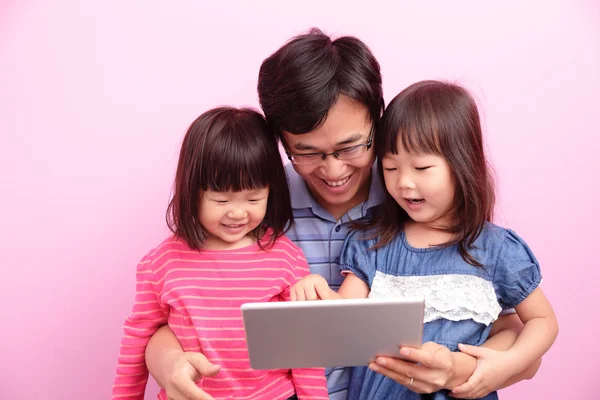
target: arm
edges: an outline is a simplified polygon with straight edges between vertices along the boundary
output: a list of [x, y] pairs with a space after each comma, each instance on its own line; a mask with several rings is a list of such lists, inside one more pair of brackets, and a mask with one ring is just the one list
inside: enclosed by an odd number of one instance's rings
[[[479, 354], [465, 353], [466, 348], [481, 352], [487, 349], [497, 354], [505, 353], [515, 342], [518, 334], [519, 319], [512, 315], [501, 316], [500, 321], [506, 318], [497, 329], [498, 333], [486, 341], [481, 347], [465, 346], [461, 345], [460, 349], [464, 352], [451, 352], [444, 346], [430, 342], [424, 343], [421, 349], [405, 348], [400, 349], [400, 355], [402, 359], [381, 357], [369, 366], [373, 370], [390, 378], [418, 393], [431, 393], [443, 389], [451, 390], [459, 385], [469, 383], [464, 389], [453, 390], [453, 396], [463, 398], [474, 398], [483, 397], [490, 392], [494, 391], [531, 377], [538, 370], [540, 359], [536, 360], [525, 369], [516, 371], [504, 360], [506, 367], [502, 369], [514, 373], [510, 377], [482, 391], [477, 395], [473, 395], [471, 390], [481, 383], [474, 373], [478, 363]], [[475, 382], [471, 381], [471, 376], [475, 376]], [[496, 376], [493, 370], [490, 375]], [[412, 377], [414, 383], [410, 385]]]
[[[507, 307], [514, 307], [520, 319], [525, 325], [520, 333], [513, 332], [517, 337], [513, 345], [504, 351], [495, 351], [488, 348], [475, 348], [464, 345], [460, 347], [460, 351], [476, 356], [478, 360], [478, 366], [469, 381], [465, 384], [453, 389], [453, 393], [464, 398], [478, 397], [483, 393], [510, 385], [520, 380], [530, 378], [536, 373], [541, 361], [540, 357], [551, 346], [558, 332], [558, 326], [554, 312], [539, 286], [541, 279], [540, 266], [532, 251], [523, 240], [511, 230], [507, 230], [495, 266], [493, 278], [496, 294], [500, 303]], [[501, 333], [507, 337], [511, 334], [505, 330]], [[513, 324], [508, 330], [516, 330]]]
[[[476, 371], [466, 384], [453, 389], [453, 394], [465, 398], [478, 398], [490, 391], [506, 387], [524, 379], [531, 379], [535, 374], [541, 363], [541, 357], [550, 347], [558, 334], [558, 325], [553, 310], [540, 288], [537, 288], [522, 302], [515, 308], [519, 317], [525, 324], [521, 333], [513, 329], [505, 330], [497, 334], [489, 340], [503, 352], [463, 345], [460, 350], [478, 357], [479, 363]], [[515, 342], [506, 349], [506, 345], [511, 341]], [[502, 364], [502, 368], [497, 367]]]
[[[523, 329], [523, 324], [516, 313], [515, 314], [502, 315], [493, 325], [490, 337], [480, 348], [484, 348], [503, 351], [510, 349]], [[535, 376], [541, 364], [541, 357], [523, 371], [511, 377], [500, 387], [495, 390], [498, 390], [510, 386], [522, 380], [531, 379]]]
[[213, 397], [209, 395], [198, 387], [195, 382], [205, 376], [212, 376], [218, 373], [220, 369], [218, 365], [210, 363], [203, 354], [194, 352], [184, 352], [177, 338], [168, 326], [164, 325], [153, 335], [146, 348], [145, 357], [148, 369], [160, 387], [165, 389], [169, 398], [173, 400], [213, 400]]
[[[471, 346], [476, 349], [487, 349], [503, 351], [505, 350], [509, 350], [516, 341], [523, 327], [522, 323], [516, 314], [501, 317], [497, 322], [502, 322], [497, 326], [502, 326], [501, 330], [491, 337], [479, 348]], [[499, 387], [495, 391], [512, 385], [522, 380], [533, 378], [537, 372], [541, 364], [541, 358], [537, 360], [523, 371], [511, 377]], [[476, 357], [476, 354], [466, 353]], [[494, 323], [494, 327], [496, 327], [496, 323]]]
[[552, 307], [539, 286], [525, 300], [515, 307], [518, 315], [524, 324], [524, 328], [514, 344], [508, 352], [513, 361], [515, 370], [522, 372], [526, 367], [535, 363], [548, 351], [554, 342], [558, 334], [558, 323]]
[[116, 375], [112, 391], [112, 399], [125, 398], [143, 400], [148, 376], [148, 371], [144, 362], [144, 350], [151, 336], [157, 329], [161, 325], [167, 322], [167, 312], [159, 302], [156, 294], [158, 291], [153, 271], [147, 257], [137, 266], [135, 303], [130, 314], [124, 324], [124, 333], [121, 343]]

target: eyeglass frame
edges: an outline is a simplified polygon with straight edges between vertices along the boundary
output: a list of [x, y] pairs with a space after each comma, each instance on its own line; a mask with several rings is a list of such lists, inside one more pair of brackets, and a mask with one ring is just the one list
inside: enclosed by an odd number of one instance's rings
[[[375, 124], [373, 124], [368, 138], [366, 143], [363, 143], [338, 149], [332, 152], [328, 153], [323, 152], [301, 153], [290, 153], [286, 148], [285, 152], [289, 160], [296, 165], [313, 165], [323, 161], [329, 156], [333, 156], [340, 161], [339, 152], [346, 151], [350, 149], [358, 148], [364, 146], [367, 148], [367, 152], [372, 146], [375, 129]], [[321, 155], [321, 159], [317, 160], [313, 163], [303, 164], [299, 164], [295, 163], [293, 157], [296, 156], [309, 156], [312, 155]], [[354, 158], [358, 158], [365, 153]], [[353, 158], [349, 158], [348, 160], [355, 159]], [[340, 159], [343, 161], [345, 159]]]

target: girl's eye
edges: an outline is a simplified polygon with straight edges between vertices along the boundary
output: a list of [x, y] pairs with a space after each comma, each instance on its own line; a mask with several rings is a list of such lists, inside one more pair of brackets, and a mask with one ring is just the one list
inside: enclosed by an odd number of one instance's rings
[[421, 171], [429, 169], [432, 166], [427, 166], [423, 167], [415, 167], [416, 170]]
[[225, 204], [229, 201], [225, 200], [215, 200], [216, 203], [221, 204]]
[[385, 168], [384, 166], [384, 170], [387, 171], [394, 171], [397, 169], [395, 168]]

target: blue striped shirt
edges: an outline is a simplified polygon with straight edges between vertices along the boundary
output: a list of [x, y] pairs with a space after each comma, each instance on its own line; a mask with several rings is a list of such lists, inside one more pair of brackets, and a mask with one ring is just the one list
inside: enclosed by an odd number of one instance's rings
[[[311, 273], [322, 275], [327, 281], [332, 289], [338, 290], [343, 280], [339, 264], [339, 255], [341, 247], [350, 230], [352, 221], [371, 217], [374, 211], [374, 207], [383, 203], [384, 195], [383, 188], [376, 170], [376, 165], [372, 166], [371, 180], [368, 197], [366, 201], [352, 208], [338, 220], [316, 202], [310, 193], [303, 178], [298, 175], [291, 164], [285, 166], [289, 186], [294, 219], [294, 223], [286, 234], [294, 243], [302, 249], [310, 267]], [[340, 367], [327, 369], [326, 374], [330, 400], [346, 400], [348, 390], [350, 374], [350, 368]]]

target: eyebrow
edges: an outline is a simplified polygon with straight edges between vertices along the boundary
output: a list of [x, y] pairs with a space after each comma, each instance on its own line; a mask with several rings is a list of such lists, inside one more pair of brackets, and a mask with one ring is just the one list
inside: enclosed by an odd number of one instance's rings
[[[356, 133], [343, 140], [335, 144], [335, 147], [339, 147], [345, 145], [353, 143], [363, 138], [363, 135], [359, 133]], [[295, 150], [302, 151], [318, 151], [317, 147], [301, 142], [297, 142], [293, 147]]]

